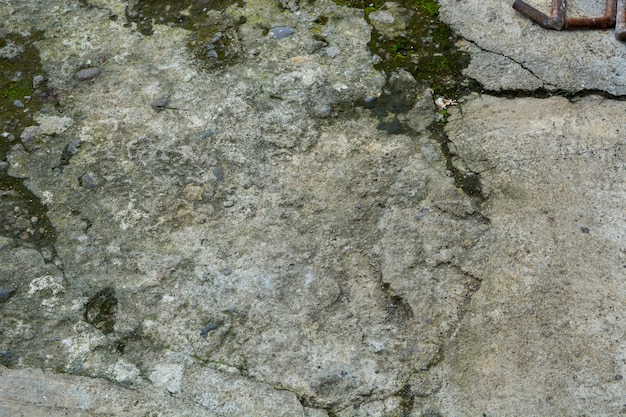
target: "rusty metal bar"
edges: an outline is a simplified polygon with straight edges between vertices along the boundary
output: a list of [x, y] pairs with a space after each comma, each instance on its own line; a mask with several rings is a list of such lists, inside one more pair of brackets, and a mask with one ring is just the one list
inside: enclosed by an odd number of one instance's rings
[[565, 18], [565, 29], [607, 29], [615, 26], [617, 6], [616, 8], [616, 0], [606, 0], [604, 17], [585, 17]]
[[551, 16], [549, 16], [531, 6], [522, 0], [515, 0], [512, 7], [516, 10], [544, 28], [559, 30], [563, 29], [565, 20], [565, 0], [552, 0]]
[[605, 5], [604, 15], [600, 17], [565, 17], [565, 0], [552, 0], [550, 15], [545, 14], [522, 0], [515, 0], [513, 4], [513, 8], [534, 22], [545, 28], [557, 30], [566, 29], [607, 29], [615, 26], [615, 35], [618, 40], [626, 40], [626, 0], [606, 0]]

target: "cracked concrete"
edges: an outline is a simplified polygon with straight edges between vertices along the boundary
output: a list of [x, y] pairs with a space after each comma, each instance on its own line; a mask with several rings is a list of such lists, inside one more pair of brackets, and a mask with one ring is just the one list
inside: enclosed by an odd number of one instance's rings
[[[39, 1], [0, 2], [6, 32], [44, 31], [36, 43], [49, 84], [60, 100], [46, 103], [31, 120], [32, 141], [10, 143], [8, 174], [21, 179], [42, 203], [55, 230], [54, 251], [13, 235], [0, 239], [0, 415], [302, 416], [306, 417], [617, 414], [624, 413], [623, 280], [626, 256], [623, 102], [590, 95], [570, 101], [562, 98], [496, 98], [498, 92], [592, 88], [620, 95], [622, 75], [580, 53], [585, 46], [620, 63], [619, 45], [608, 32], [553, 32], [533, 26], [501, 1], [442, 1], [441, 16], [466, 38], [459, 43], [473, 55], [466, 73], [491, 93], [461, 98], [442, 123], [430, 91], [405, 70], [387, 74], [373, 68], [380, 59], [367, 49], [371, 29], [362, 12], [324, 0], [308, 3], [257, 0], [222, 5], [221, 9], [175, 15], [182, 27], [154, 22], [148, 32], [127, 3], [116, 0], [65, 1], [42, 9]], [[408, 111], [369, 105], [379, 97], [392, 97], [405, 89]], [[457, 184], [463, 174], [479, 179], [480, 197], [468, 196]], [[96, 65], [103, 69], [98, 78], [80, 83], [74, 76], [79, 69]], [[403, 8], [388, 4], [376, 17], [381, 25]], [[571, 51], [550, 49], [563, 39], [575, 41]], [[268, 33], [276, 26], [294, 31], [282, 39]], [[440, 122], [448, 138], [443, 151], [435, 128]], [[381, 129], [390, 114], [403, 129]], [[150, 105], [167, 96], [167, 107]]]
[[[623, 43], [615, 39], [612, 30], [566, 30], [557, 32], [544, 29], [510, 8], [512, 3], [500, 0], [473, 1], [441, 0], [441, 16], [469, 43], [468, 48], [472, 54], [472, 61], [465, 74], [478, 81], [488, 89], [494, 91], [511, 89], [518, 90], [532, 90], [538, 87], [550, 90], [578, 91], [583, 90], [598, 90], [614, 95], [626, 94], [626, 74], [624, 70]], [[602, 16], [605, 1], [589, 1], [567, 1], [567, 11], [568, 15]], [[550, 3], [537, 0], [528, 2], [543, 11], [549, 12]], [[518, 75], [522, 77], [516, 86], [514, 79]]]
[[[479, 172], [489, 200], [485, 212], [491, 221], [488, 233], [500, 245], [481, 248], [475, 253], [480, 261], [481, 290], [474, 296], [468, 317], [447, 350], [444, 367], [449, 378], [437, 394], [438, 408], [446, 415], [509, 415], [571, 415], [579, 413], [598, 415], [619, 415], [623, 412], [624, 368], [622, 315], [625, 289], [623, 277], [626, 266], [626, 243], [624, 223], [626, 186], [623, 179], [626, 144], [623, 138], [624, 126], [619, 117], [626, 109], [624, 103], [590, 96], [572, 103], [563, 98], [513, 100], [486, 96], [474, 96], [450, 117], [447, 130], [456, 152], [473, 171]], [[506, 137], [496, 132], [507, 132]]]

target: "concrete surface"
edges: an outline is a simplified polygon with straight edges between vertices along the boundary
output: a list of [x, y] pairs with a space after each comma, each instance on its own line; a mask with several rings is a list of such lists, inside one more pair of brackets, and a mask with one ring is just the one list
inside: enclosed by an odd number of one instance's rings
[[[54, 2], [43, 8], [34, 0], [0, 2], [4, 33], [44, 33], [35, 42], [49, 84], [61, 103], [48, 103], [32, 118], [26, 135], [13, 141], [7, 157], [9, 175], [21, 179], [42, 203], [55, 232], [54, 249], [34, 245], [14, 234], [0, 240], [0, 414], [94, 416], [310, 416], [625, 415], [623, 395], [626, 358], [622, 341], [626, 267], [624, 102], [588, 93], [572, 98], [532, 98], [533, 90], [590, 89], [621, 95], [624, 84], [622, 48], [610, 32], [554, 32], [539, 28], [515, 13], [507, 2], [441, 0], [441, 15], [464, 39], [459, 43], [473, 55], [466, 73], [489, 91], [460, 98], [443, 122], [431, 91], [405, 71], [382, 72], [367, 45], [372, 30], [362, 11], [323, 0], [311, 3], [256, 0], [226, 5], [219, 11], [187, 9], [177, 17], [198, 16], [195, 30], [157, 23], [147, 35], [129, 12], [137, 2], [98, 0]], [[480, 178], [474, 194], [467, 195], [455, 181], [455, 174]], [[77, 70], [98, 65], [103, 72], [91, 81], [77, 81]], [[407, 107], [375, 107], [386, 97], [398, 98]], [[275, 27], [289, 27], [294, 33], [281, 39], [270, 35]], [[388, 20], [392, 4], [373, 16], [381, 26]], [[36, 221], [20, 214], [18, 230], [29, 230]], [[500, 90], [518, 90], [518, 98], [497, 97]], [[394, 134], [383, 126], [401, 126]]]

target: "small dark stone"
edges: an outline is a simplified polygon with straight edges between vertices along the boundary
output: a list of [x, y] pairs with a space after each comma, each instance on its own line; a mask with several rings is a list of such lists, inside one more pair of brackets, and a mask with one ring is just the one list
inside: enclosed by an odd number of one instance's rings
[[224, 174], [225, 176], [224, 170], [220, 167], [216, 167], [214, 168], [213, 169], [213, 174], [217, 180], [218, 181], [223, 181], [224, 179]]
[[279, 26], [273, 28], [269, 30], [269, 36], [275, 39], [282, 39], [287, 37], [290, 36], [296, 32], [291, 28], [286, 26]]
[[80, 184], [85, 188], [90, 189], [94, 189], [98, 187], [101, 183], [101, 181], [99, 177], [95, 174], [91, 172], [86, 172], [80, 179]]
[[78, 153], [80, 145], [81, 147], [82, 142], [77, 139], [72, 141], [68, 144], [64, 150], [61, 155], [60, 162], [61, 167], [69, 164], [71, 158]]
[[39, 95], [42, 101], [42, 102], [51, 104], [56, 105], [60, 103], [60, 99], [57, 94], [53, 89], [49, 88], [45, 90]]
[[209, 130], [211, 131], [207, 131], [202, 134], [201, 139], [206, 139], [215, 135], [219, 132], [215, 130]]
[[165, 108], [167, 108], [166, 107], [168, 103], [168, 98], [164, 97], [166, 98], [161, 98], [151, 103], [151, 107], [156, 110], [159, 111]]
[[7, 300], [12, 296], [15, 291], [14, 289], [2, 288], [0, 288], [0, 302], [6, 301]]
[[9, 163], [6, 161], [0, 161], [0, 171], [7, 171], [9, 167]]
[[209, 332], [216, 330], [219, 328], [219, 324], [215, 323], [216, 322], [212, 322], [208, 324], [201, 330], [200, 335], [201, 337], [206, 338], [207, 338]]
[[101, 69], [97, 67], [90, 67], [92, 68], [87, 68], [79, 71], [77, 72], [76, 77], [79, 81], [85, 81], [94, 79], [100, 75], [101, 73]]
[[42, 75], [35, 75], [33, 79], [33, 87], [35, 87], [35, 88], [42, 84], [45, 80], [44, 76]]
[[589, 234], [590, 232], [589, 228], [585, 227], [581, 227], [580, 230], [582, 233]]
[[72, 155], [76, 155], [78, 153], [78, 149], [81, 145], [83, 143], [79, 140], [78, 139], [71, 141], [67, 146], [67, 152]]

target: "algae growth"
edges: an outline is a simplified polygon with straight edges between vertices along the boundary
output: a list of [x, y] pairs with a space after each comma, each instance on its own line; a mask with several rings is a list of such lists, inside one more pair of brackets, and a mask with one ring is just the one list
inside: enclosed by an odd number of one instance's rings
[[126, 12], [128, 21], [135, 23], [138, 31], [144, 35], [149, 36], [153, 34], [153, 25], [158, 24], [179, 27], [190, 31], [190, 39], [186, 45], [188, 49], [202, 68], [207, 69], [219, 67], [237, 62], [240, 52], [239, 38], [236, 29], [245, 22], [245, 18], [236, 19], [223, 12], [230, 7], [242, 7], [244, 3], [240, 0], [218, 0], [214, 1], [202, 0], [182, 0], [178, 1], [164, 0], [138, 0], [132, 6], [128, 4]]
[[[371, 51], [380, 57], [380, 61], [375, 68], [389, 75], [402, 70], [407, 71], [423, 87], [432, 88], [434, 98], [441, 96], [451, 99], [456, 99], [476, 89], [478, 84], [463, 75], [463, 70], [468, 66], [470, 59], [469, 54], [459, 49], [456, 43], [461, 39], [445, 24], [439, 20], [439, 4], [434, 0], [401, 0], [391, 3], [379, 0], [368, 2], [361, 0], [336, 0], [336, 3], [363, 9], [367, 19], [371, 20], [372, 13], [377, 10], [382, 10], [392, 4], [406, 16], [405, 30], [394, 37], [373, 28], [372, 38], [368, 45]], [[461, 172], [453, 163], [453, 158], [444, 129], [447, 118], [446, 110], [442, 108], [439, 121], [432, 124], [430, 129], [432, 138], [438, 142], [443, 156], [446, 160], [446, 167], [459, 189], [479, 203], [485, 201], [479, 175]], [[392, 121], [387, 117], [387, 113], [406, 113], [412, 106], [412, 95], [406, 91], [406, 85], [394, 85], [389, 81], [387, 87], [388, 92], [365, 106], [386, 119], [381, 121], [378, 128], [391, 134], [402, 133], [408, 130], [395, 117]]]
[[[55, 94], [47, 88], [38, 50], [33, 44], [42, 36], [36, 33], [28, 37], [8, 33], [0, 35], [0, 163], [4, 164], [0, 172], [0, 235], [16, 239], [23, 244], [39, 248], [48, 260], [54, 255], [54, 247], [55, 231], [46, 214], [48, 210], [33, 193], [24, 186], [22, 179], [11, 177], [8, 173], [6, 160], [9, 149], [15, 146], [23, 146], [19, 139], [25, 127], [36, 125], [32, 116], [46, 106], [53, 106], [57, 103]], [[33, 80], [38, 77], [35, 86]]]
[[441, 22], [438, 18], [439, 5], [433, 0], [403, 0], [396, 3], [408, 10], [410, 14], [406, 27], [406, 33], [390, 39], [374, 29], [372, 39], [369, 44], [370, 50], [382, 58], [381, 62], [376, 65], [377, 69], [388, 72], [403, 69], [411, 73], [416, 80], [424, 85], [428, 86], [438, 95], [443, 95], [450, 98], [456, 98], [464, 92], [466, 79], [461, 72], [469, 63], [469, 54], [458, 49], [456, 43], [459, 39], [448, 26]]

